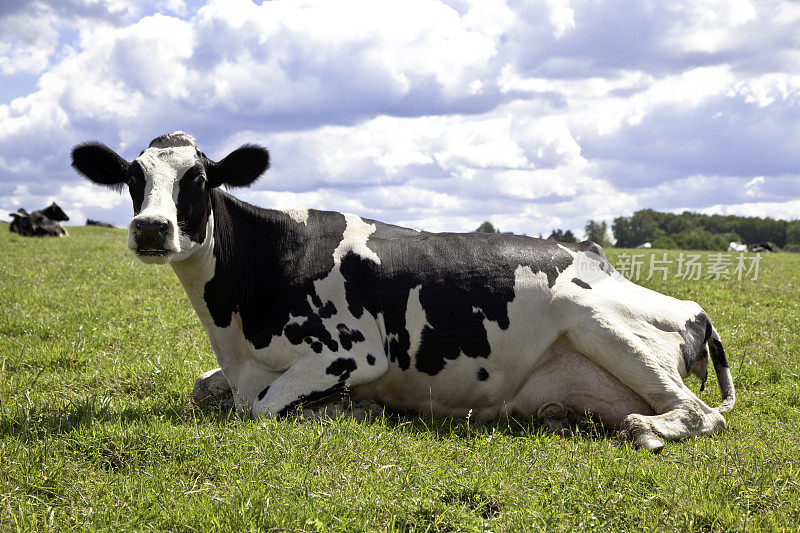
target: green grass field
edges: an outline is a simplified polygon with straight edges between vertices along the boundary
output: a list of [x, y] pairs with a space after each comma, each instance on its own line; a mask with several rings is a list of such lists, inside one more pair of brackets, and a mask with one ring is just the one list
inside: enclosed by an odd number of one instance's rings
[[[125, 231], [72, 227], [68, 239], [23, 239], [2, 228], [0, 242], [0, 530], [161, 530], [402, 531], [645, 530], [798, 530], [800, 519], [800, 360], [799, 338], [800, 254], [762, 256], [758, 280], [688, 280], [656, 277], [642, 284], [677, 297], [695, 300], [705, 308], [725, 341], [739, 397], [724, 434], [667, 444], [660, 456], [633, 449], [611, 436], [593, 432], [563, 436], [547, 433], [526, 420], [503, 420], [481, 425], [467, 420], [389, 417], [373, 421], [254, 420], [228, 412], [195, 407], [189, 399], [196, 375], [216, 366], [207, 338], [170, 267], [143, 266], [124, 248]], [[711, 406], [720, 401], [713, 372], [703, 393], [694, 379], [690, 386]], [[613, 263], [621, 252], [608, 251]]]

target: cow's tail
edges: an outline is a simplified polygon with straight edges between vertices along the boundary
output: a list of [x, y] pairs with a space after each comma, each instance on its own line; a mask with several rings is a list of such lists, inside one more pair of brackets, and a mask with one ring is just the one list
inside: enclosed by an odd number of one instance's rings
[[711, 360], [713, 363], [722, 398], [721, 404], [716, 408], [718, 412], [723, 413], [729, 412], [733, 408], [735, 401], [735, 391], [732, 377], [725, 352], [719, 334], [708, 320], [707, 325], [706, 340]]

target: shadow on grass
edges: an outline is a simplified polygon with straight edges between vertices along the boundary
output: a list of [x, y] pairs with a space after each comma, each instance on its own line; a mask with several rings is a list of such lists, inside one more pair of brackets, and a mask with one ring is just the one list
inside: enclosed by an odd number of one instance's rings
[[120, 410], [114, 408], [116, 401], [111, 398], [94, 396], [73, 401], [61, 406], [21, 406], [13, 412], [4, 414], [0, 420], [0, 437], [13, 436], [25, 441], [38, 440], [55, 435], [63, 434], [98, 424], [116, 423], [125, 425], [153, 421], [161, 421], [176, 425], [203, 423], [212, 423], [222, 426], [234, 419], [240, 420], [245, 418], [231, 409], [211, 408], [199, 408], [188, 401], [171, 400], [160, 406], [147, 406], [125, 407]]
[[[96, 424], [115, 424], [128, 425], [158, 421], [178, 426], [211, 424], [222, 427], [252, 420], [249, 414], [213, 405], [199, 406], [190, 399], [173, 398], [158, 405], [132, 406], [116, 409], [119, 399], [91, 396], [56, 406], [22, 406], [0, 417], [0, 437], [12, 436], [26, 443], [90, 427]], [[498, 433], [511, 437], [535, 438], [544, 435], [559, 434], [567, 438], [576, 437], [587, 440], [598, 440], [613, 437], [616, 433], [598, 424], [590, 423], [554, 431], [532, 417], [502, 416], [490, 421], [477, 422], [464, 418], [442, 417], [421, 413], [395, 411], [387, 408], [377, 415], [373, 414], [355, 423], [380, 425], [390, 431], [424, 435], [438, 439], [467, 438]], [[283, 417], [282, 424], [332, 424], [349, 417], [347, 413], [334, 417], [306, 418], [299, 412]]]
[[420, 435], [424, 434], [444, 439], [454, 437], [470, 438], [482, 435], [488, 436], [497, 433], [511, 437], [530, 438], [545, 435], [558, 435], [567, 438], [577, 437], [588, 440], [600, 440], [615, 436], [617, 432], [605, 428], [599, 423], [591, 423], [571, 426], [556, 430], [552, 429], [534, 417], [510, 416], [501, 416], [493, 420], [474, 422], [461, 418], [432, 416], [427, 414], [387, 411], [386, 416], [379, 421], [388, 428]]

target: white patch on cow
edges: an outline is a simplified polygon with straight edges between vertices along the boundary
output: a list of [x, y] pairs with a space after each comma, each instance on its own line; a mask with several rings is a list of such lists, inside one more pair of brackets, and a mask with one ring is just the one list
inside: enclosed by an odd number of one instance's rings
[[421, 344], [422, 331], [427, 326], [429, 327], [426, 314], [420, 300], [420, 293], [423, 285], [418, 285], [410, 290], [407, 302], [406, 311], [406, 328], [409, 333], [410, 343], [409, 354], [412, 359], [411, 366], [414, 366], [414, 358]]
[[522, 379], [525, 375], [513, 376], [514, 369], [521, 371], [525, 368], [532, 368], [541, 355], [553, 341], [557, 332], [557, 327], [550, 322], [548, 310], [550, 295], [547, 276], [544, 272], [534, 273], [528, 265], [515, 268], [514, 297], [509, 303], [507, 309], [510, 324], [506, 330], [501, 329], [497, 323], [484, 318], [483, 322], [492, 351], [492, 358], [496, 364], [513, 369], [507, 378], [516, 384], [516, 380]]
[[609, 281], [615, 276], [621, 277], [613, 268], [607, 260], [602, 256], [593, 252], [570, 252], [574, 259], [573, 264], [564, 272], [572, 273], [568, 280], [569, 281], [576, 278], [593, 287], [598, 283], [603, 283]]
[[308, 209], [292, 208], [291, 208], [277, 210], [285, 214], [286, 214], [296, 222], [302, 224], [307, 224], [309, 213]]
[[192, 305], [195, 309], [201, 321], [211, 336], [212, 327], [220, 331], [224, 328], [217, 328], [214, 324], [204, 298], [205, 286], [213, 277], [215, 272], [216, 262], [213, 251], [215, 242], [214, 235], [214, 220], [213, 213], [209, 213], [206, 230], [206, 238], [202, 243], [196, 244], [183, 260], [173, 260], [170, 264], [182, 285]]
[[180, 180], [186, 172], [198, 162], [196, 146], [192, 137], [182, 132], [176, 132], [162, 137], [153, 146], [148, 148], [135, 160], [143, 169], [145, 180], [144, 197], [140, 213], [131, 221], [128, 238], [128, 247], [135, 252], [134, 226], [138, 218], [151, 217], [162, 217], [170, 223], [171, 229], [167, 235], [166, 248], [178, 253], [182, 251], [177, 218], [177, 205]]
[[565, 246], [561, 243], [560, 242], [556, 242], [557, 246], [563, 250], [571, 254], [572, 255], [574, 255], [575, 252], [574, 252]]
[[348, 253], [352, 252], [358, 255], [364, 259], [369, 259], [380, 265], [381, 261], [377, 254], [367, 246], [367, 242], [370, 235], [377, 230], [375, 224], [367, 224], [364, 220], [357, 216], [352, 214], [344, 214], [346, 225], [342, 240], [334, 251], [333, 256], [335, 265], [339, 266], [343, 257]]

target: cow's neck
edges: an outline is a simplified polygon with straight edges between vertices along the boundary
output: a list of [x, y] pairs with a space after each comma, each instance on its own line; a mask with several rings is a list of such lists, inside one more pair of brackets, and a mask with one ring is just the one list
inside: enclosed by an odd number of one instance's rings
[[213, 211], [207, 219], [206, 237], [203, 243], [187, 258], [181, 261], [174, 261], [170, 264], [182, 285], [190, 301], [205, 325], [210, 319], [208, 309], [204, 302], [204, 286], [214, 276], [215, 268], [214, 246], [215, 242], [214, 230], [215, 224]]
[[[274, 211], [257, 208], [235, 198], [223, 191], [214, 188], [211, 194], [212, 207], [205, 241], [187, 260], [172, 263], [173, 268], [203, 322], [211, 321], [219, 326], [226, 327], [230, 311], [237, 311], [255, 297], [270, 299], [268, 294], [252, 294], [245, 284], [255, 275], [272, 277], [284, 266], [280, 259], [286, 252], [287, 240], [285, 236], [286, 228], [275, 216]], [[216, 305], [221, 299], [225, 305]]]

